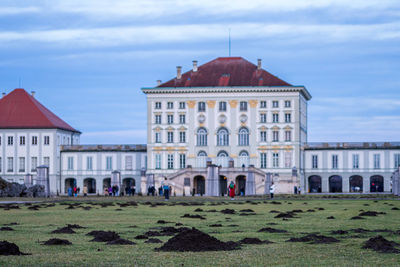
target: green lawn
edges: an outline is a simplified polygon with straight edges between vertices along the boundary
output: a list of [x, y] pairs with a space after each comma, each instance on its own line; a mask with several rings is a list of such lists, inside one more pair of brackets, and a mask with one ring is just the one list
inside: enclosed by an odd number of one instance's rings
[[[326, 199], [314, 197], [276, 199], [281, 205], [271, 204], [271, 200], [255, 199], [239, 199], [232, 202], [225, 198], [172, 198], [168, 205], [178, 202], [201, 202], [203, 206], [152, 206], [141, 204], [147, 201], [162, 202], [160, 198], [137, 197], [133, 198], [100, 198], [72, 200], [59, 200], [54, 207], [41, 208], [37, 211], [30, 210], [24, 204], [20, 204], [20, 209], [0, 210], [0, 226], [13, 222], [19, 223], [12, 227], [16, 231], [0, 231], [1, 239], [17, 244], [23, 252], [33, 254], [28, 256], [0, 256], [0, 266], [56, 266], [65, 265], [88, 266], [264, 266], [269, 265], [294, 266], [400, 266], [400, 254], [384, 254], [360, 248], [366, 240], [380, 234], [390, 240], [400, 243], [400, 234], [384, 233], [349, 234], [341, 236], [329, 234], [333, 230], [347, 230], [355, 228], [400, 230], [400, 210], [392, 210], [393, 206], [400, 209], [400, 201], [391, 198], [383, 199]], [[237, 241], [245, 237], [257, 237], [263, 240], [267, 239], [275, 243], [266, 245], [243, 245], [240, 250], [221, 252], [155, 252], [154, 249], [162, 244], [147, 244], [142, 240], [136, 240], [134, 237], [147, 231], [152, 227], [161, 226], [174, 226], [176, 222], [181, 222], [184, 226], [197, 228], [223, 241]], [[126, 246], [120, 245], [110, 246], [103, 243], [89, 242], [93, 237], [84, 235], [93, 230], [110, 230], [119, 233], [121, 237], [136, 242], [135, 246]], [[298, 237], [314, 232], [340, 239], [340, 243], [314, 245], [305, 243], [290, 243], [284, 241], [292, 237]], [[120, 208], [117, 204], [104, 208], [97, 205], [90, 210], [78, 209], [68, 209], [60, 203], [80, 203], [84, 206], [90, 206], [86, 201], [120, 203], [133, 200], [139, 203], [137, 207], [121, 207], [122, 211], [115, 210]], [[253, 209], [257, 215], [251, 216], [228, 215], [217, 212], [193, 212], [198, 208], [205, 210], [215, 209], [219, 211], [228, 208], [238, 211], [242, 209]], [[317, 211], [298, 213], [298, 218], [286, 220], [274, 218], [277, 213], [270, 213], [271, 210], [288, 211], [295, 209], [307, 210], [312, 209]], [[77, 234], [51, 234], [50, 232], [69, 223], [88, 227], [84, 229], [76, 229]], [[70, 246], [45, 246], [40, 243], [54, 237], [67, 239], [74, 244]], [[376, 217], [367, 217], [363, 220], [349, 220], [359, 214], [359, 210], [387, 212]], [[270, 227], [287, 230], [289, 233], [257, 233], [262, 227]], [[204, 215], [206, 220], [179, 218], [186, 213]], [[175, 223], [163, 225], [155, 223], [161, 219]], [[208, 226], [219, 222], [223, 227], [214, 228]], [[162, 236], [158, 238], [165, 242], [172, 237]], [[333, 216], [337, 219], [327, 220], [327, 216]], [[223, 200], [225, 204], [216, 205]], [[232, 223], [240, 226], [230, 227]], [[268, 225], [268, 223], [277, 223], [277, 225]]]

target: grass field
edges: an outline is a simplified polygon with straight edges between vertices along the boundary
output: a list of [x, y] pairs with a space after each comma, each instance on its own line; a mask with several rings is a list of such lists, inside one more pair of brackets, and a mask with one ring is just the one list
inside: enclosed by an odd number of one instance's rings
[[[0, 231], [1, 239], [17, 244], [23, 252], [33, 254], [28, 256], [0, 256], [0, 266], [60, 266], [64, 265], [87, 266], [265, 266], [269, 265], [292, 266], [400, 266], [400, 254], [385, 254], [361, 248], [364, 242], [374, 236], [383, 235], [386, 239], [400, 243], [400, 233], [380, 232], [355, 233], [351, 231], [344, 235], [334, 235], [329, 232], [336, 230], [348, 230], [358, 228], [373, 230], [379, 229], [400, 230], [400, 210], [392, 210], [396, 207], [400, 209], [400, 201], [391, 198], [383, 199], [328, 199], [313, 197], [276, 199], [280, 204], [271, 204], [271, 200], [255, 199], [239, 199], [232, 202], [225, 198], [172, 198], [167, 206], [149, 205], [148, 201], [164, 203], [161, 198], [137, 197], [133, 198], [92, 198], [69, 200], [56, 200], [55, 206], [31, 210], [24, 204], [19, 204], [20, 209], [0, 210], [0, 226], [15, 222], [19, 224], [11, 226], [15, 231]], [[178, 221], [187, 227], [194, 227], [223, 241], [237, 241], [246, 237], [257, 237], [262, 240], [271, 240], [273, 244], [251, 245], [242, 245], [240, 250], [209, 252], [157, 252], [153, 250], [163, 244], [148, 244], [134, 238], [157, 226], [174, 226]], [[84, 235], [93, 230], [105, 230], [118, 232], [122, 238], [136, 242], [136, 245], [106, 245], [105, 243], [89, 242], [93, 237]], [[289, 243], [285, 241], [292, 237], [300, 237], [310, 233], [316, 233], [337, 238], [340, 242], [328, 244]], [[51, 234], [50, 232], [67, 224], [78, 224], [87, 228], [75, 230], [76, 234]], [[54, 237], [67, 239], [73, 243], [69, 246], [45, 246], [40, 243]], [[278, 213], [271, 213], [271, 209], [281, 212], [289, 211], [299, 209], [305, 212], [297, 213], [296, 218], [285, 220], [274, 218]], [[351, 220], [350, 218], [359, 214], [360, 210], [386, 212], [375, 217], [364, 216], [362, 220]], [[270, 227], [289, 231], [286, 233], [260, 233], [256, 231], [264, 227]], [[207, 220], [180, 217], [186, 213], [203, 215]], [[241, 209], [253, 209], [256, 215], [240, 216]], [[137, 201], [137, 206], [120, 207], [117, 203], [123, 203], [128, 201]], [[223, 214], [219, 211], [227, 208], [236, 210], [236, 214]], [[102, 207], [91, 203], [113, 202], [113, 206]], [[81, 203], [80, 207], [73, 209], [66, 209], [70, 203]], [[202, 206], [189, 205], [173, 205], [180, 202], [195, 203]], [[159, 219], [174, 223], [160, 225], [156, 223]], [[166, 242], [171, 236], [156, 237]], [[209, 227], [218, 223], [224, 227]], [[213, 208], [218, 212], [205, 212]], [[88, 211], [81, 207], [93, 207]], [[195, 212], [200, 207], [204, 212]], [[326, 219], [333, 215], [336, 219]], [[306, 212], [311, 209], [315, 212]]]

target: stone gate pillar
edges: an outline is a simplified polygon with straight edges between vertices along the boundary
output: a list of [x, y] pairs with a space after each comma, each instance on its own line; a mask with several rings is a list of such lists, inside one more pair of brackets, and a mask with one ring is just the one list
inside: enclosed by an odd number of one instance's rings
[[219, 176], [219, 169], [217, 165], [212, 164], [208, 164], [207, 166], [207, 170], [206, 185], [206, 190], [205, 195], [208, 196], [218, 196], [220, 195]]
[[49, 171], [49, 167], [45, 165], [40, 165], [42, 166], [37, 167], [37, 175], [36, 184], [44, 186], [45, 190], [44, 189], [45, 197], [50, 197], [50, 190]]
[[256, 194], [255, 181], [254, 165], [250, 165], [248, 168], [248, 173], [246, 181], [245, 190], [245, 195], [247, 196], [254, 195]]
[[266, 172], [265, 179], [264, 194], [269, 195], [270, 191], [270, 187], [272, 182], [272, 173], [268, 172], [267, 174]]

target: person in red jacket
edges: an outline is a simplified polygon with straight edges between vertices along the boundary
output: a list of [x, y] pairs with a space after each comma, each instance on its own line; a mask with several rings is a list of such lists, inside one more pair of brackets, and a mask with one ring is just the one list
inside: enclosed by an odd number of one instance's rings
[[232, 180], [229, 186], [229, 195], [231, 198], [231, 200], [234, 200], [235, 194], [235, 190], [236, 186]]

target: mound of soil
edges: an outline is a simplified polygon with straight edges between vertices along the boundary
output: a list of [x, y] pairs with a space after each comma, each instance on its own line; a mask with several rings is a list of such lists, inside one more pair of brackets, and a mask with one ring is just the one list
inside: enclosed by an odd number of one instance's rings
[[290, 218], [295, 218], [295, 215], [294, 217], [293, 213], [288, 212], [286, 213], [280, 213], [273, 218], [287, 218], [285, 219]]
[[331, 216], [327, 217], [327, 219], [335, 219], [335, 217], [334, 216]]
[[368, 211], [366, 211], [361, 213], [357, 216], [376, 216], [380, 214], [387, 214], [384, 212]]
[[395, 207], [394, 207], [390, 210], [400, 210], [399, 208]]
[[184, 224], [180, 223], [176, 223], [175, 226], [182, 226]]
[[316, 211], [312, 209], [308, 209], [307, 212], [314, 212]]
[[294, 209], [296, 210], [292, 210], [291, 213], [301, 213], [304, 211], [300, 209]]
[[144, 235], [139, 235], [134, 238], [136, 239], [148, 239], [148, 236]]
[[182, 218], [192, 218], [197, 219], [206, 220], [206, 218], [200, 215], [196, 215], [184, 214], [184, 215], [180, 217]]
[[224, 214], [235, 214], [236, 213], [235, 210], [231, 209], [226, 209], [219, 211]]
[[159, 239], [155, 238], [151, 238], [147, 240], [143, 243], [164, 243]]
[[279, 211], [275, 210], [271, 210], [270, 213], [281, 213]]
[[39, 210], [40, 206], [36, 205], [32, 206], [29, 206], [28, 209], [31, 210], [35, 210], [35, 211]]
[[355, 216], [350, 218], [352, 220], [361, 220], [366, 218], [364, 218], [359, 216]]
[[43, 245], [71, 245], [73, 244], [69, 241], [64, 239], [63, 239], [54, 238], [50, 239], [44, 242]]
[[113, 241], [109, 241], [105, 244], [110, 245], [135, 245], [136, 243], [125, 239], [119, 238], [120, 239], [111, 240]]
[[67, 224], [67, 227], [73, 229], [83, 229], [87, 227], [85, 227], [81, 226], [77, 224]]
[[16, 222], [10, 222], [12, 223], [4, 224], [4, 226], [14, 226], [19, 224]]
[[283, 203], [275, 201], [274, 201], [268, 202], [271, 204], [279, 205]]
[[272, 228], [270, 227], [265, 227], [267, 228], [263, 228], [257, 231], [257, 232], [261, 232], [276, 233], [287, 233], [287, 231], [285, 230]]
[[371, 231], [366, 229], [360, 228], [355, 228], [357, 229], [353, 229], [349, 230], [352, 231], [356, 233], [367, 233]]
[[213, 225], [209, 225], [209, 227], [222, 227], [222, 224], [211, 224]]
[[118, 239], [120, 239], [120, 236], [116, 233], [112, 231], [92, 231], [87, 234], [88, 235], [94, 236], [94, 239], [90, 240], [92, 242], [105, 242], [112, 241]]
[[298, 238], [291, 238], [285, 242], [310, 242], [310, 244], [325, 244], [339, 242], [339, 240], [335, 238], [321, 235], [313, 234], [308, 234], [308, 235]]
[[19, 249], [19, 248], [16, 244], [5, 241], [0, 241], [0, 255], [6, 256], [11, 255], [30, 255], [28, 254], [22, 253]]
[[331, 231], [331, 234], [341, 235], [346, 234], [350, 233], [349, 232], [344, 230], [338, 230], [334, 231]]
[[372, 249], [379, 252], [386, 253], [400, 253], [400, 250], [394, 247], [399, 247], [400, 245], [400, 244], [397, 243], [392, 241], [387, 240], [381, 236], [379, 234], [379, 236], [372, 238], [371, 238], [364, 243], [363, 249]]
[[204, 210], [200, 208], [198, 208], [193, 211], [195, 212], [203, 212]]
[[76, 233], [72, 228], [66, 227], [62, 227], [64, 228], [60, 228], [53, 231], [50, 233], [57, 234], [72, 234]]
[[241, 240], [237, 243], [244, 244], [267, 244], [274, 243], [268, 240], [265, 240], [263, 241], [257, 238], [245, 238]]
[[164, 224], [171, 223], [173, 222], [169, 222], [164, 220], [159, 220], [158, 219], [157, 224]]
[[182, 232], [167, 241], [164, 245], [159, 248], [154, 249], [157, 251], [181, 251], [179, 252], [188, 251], [198, 252], [201, 251], [217, 251], [232, 250], [237, 249], [241, 246], [234, 242], [223, 242], [205, 233], [200, 231], [195, 228], [193, 228]]
[[254, 210], [250, 209], [244, 209], [240, 210], [240, 212], [254, 212]]
[[239, 214], [239, 216], [249, 216], [258, 215], [255, 213], [243, 213]]
[[5, 227], [1, 227], [0, 230], [1, 231], [14, 231], [14, 229], [10, 227], [4, 226]]
[[239, 225], [235, 224], [230, 224], [232, 225], [228, 225], [228, 227], [239, 227]]

